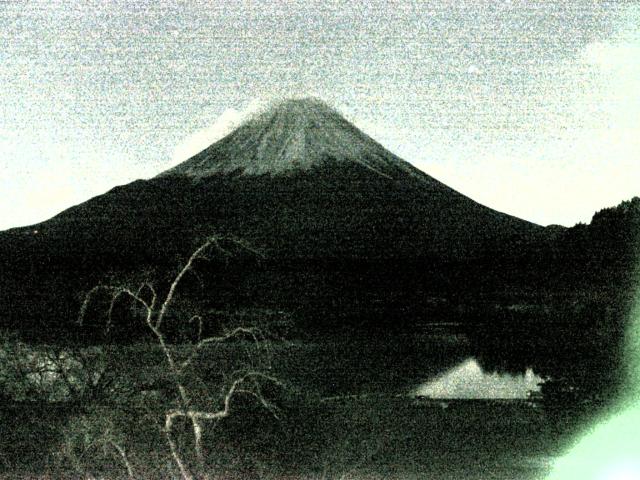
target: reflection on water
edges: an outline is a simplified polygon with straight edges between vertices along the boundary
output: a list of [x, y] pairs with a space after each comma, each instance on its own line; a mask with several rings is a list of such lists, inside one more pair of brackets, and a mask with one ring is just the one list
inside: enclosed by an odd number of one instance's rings
[[433, 398], [464, 399], [527, 399], [530, 392], [539, 392], [542, 378], [529, 369], [522, 375], [513, 375], [506, 373], [485, 373], [475, 358], [469, 358], [458, 366], [446, 372], [434, 380], [421, 385], [413, 391], [413, 395]]

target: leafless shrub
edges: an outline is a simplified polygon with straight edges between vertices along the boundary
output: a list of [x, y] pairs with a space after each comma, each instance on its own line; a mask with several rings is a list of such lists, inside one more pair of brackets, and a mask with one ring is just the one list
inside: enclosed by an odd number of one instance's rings
[[[131, 302], [134, 311], [139, 314], [158, 345], [163, 358], [164, 370], [175, 394], [175, 398], [163, 411], [163, 419], [160, 430], [167, 443], [171, 458], [183, 480], [191, 480], [197, 478], [208, 479], [205, 447], [203, 443], [203, 434], [207, 428], [230, 415], [236, 398], [241, 395], [249, 396], [274, 416], [278, 415], [277, 407], [263, 394], [263, 387], [266, 383], [280, 385], [278, 380], [267, 373], [264, 363], [252, 362], [243, 368], [225, 373], [223, 385], [217, 401], [211, 401], [211, 392], [200, 392], [199, 387], [205, 382], [199, 382], [198, 360], [205, 351], [232, 340], [250, 342], [252, 352], [264, 359], [269, 345], [263, 328], [252, 326], [236, 326], [225, 328], [216, 336], [206, 336], [205, 331], [205, 320], [201, 314], [192, 314], [185, 322], [185, 327], [190, 325], [194, 331], [192, 341], [186, 344], [174, 345], [169, 341], [165, 326], [181, 283], [188, 274], [195, 273], [196, 264], [213, 253], [227, 257], [232, 254], [221, 244], [217, 236], [209, 239], [196, 249], [171, 282], [165, 294], [161, 294], [150, 282], [144, 281], [135, 286], [111, 285], [97, 285], [86, 296], [81, 309], [79, 323], [83, 324], [93, 298], [100, 293], [108, 293], [109, 299], [106, 330], [113, 328], [113, 314], [116, 303], [125, 299]], [[134, 473], [127, 459], [123, 439], [114, 440], [112, 429], [105, 429], [110, 435], [98, 435], [100, 445], [119, 454], [131, 477]], [[187, 446], [178, 442], [175, 433], [179, 423], [189, 425], [192, 438], [192, 452], [187, 452]], [[142, 402], [152, 403], [153, 399], [143, 397]], [[189, 458], [195, 458], [195, 467], [192, 463]], [[243, 248], [248, 247], [235, 242]]]

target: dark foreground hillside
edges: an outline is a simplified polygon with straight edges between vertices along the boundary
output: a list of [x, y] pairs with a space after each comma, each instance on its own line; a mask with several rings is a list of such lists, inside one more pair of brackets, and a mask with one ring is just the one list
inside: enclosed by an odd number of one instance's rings
[[[264, 417], [255, 412], [239, 412], [239, 416], [219, 425], [207, 441], [211, 452], [209, 471], [212, 479], [340, 479], [389, 479], [432, 478], [442, 480], [531, 480], [543, 478], [550, 470], [553, 460], [561, 454], [570, 436], [578, 427], [568, 428], [571, 422], [559, 414], [543, 414], [523, 404], [473, 401], [451, 403], [445, 410], [437, 405], [417, 405], [405, 399], [378, 398], [366, 400], [349, 400], [327, 404], [309, 404], [279, 420]], [[43, 454], [43, 448], [37, 448], [32, 435], [37, 435], [48, 448], [62, 442], [58, 431], [75, 430], [80, 439], [83, 419], [92, 420], [114, 414], [101, 409], [83, 413], [48, 406], [21, 410], [14, 408], [0, 410], [0, 418], [11, 433], [3, 437], [5, 461], [0, 471], [6, 478], [83, 478], [69, 463]], [[139, 424], [135, 412], [121, 412], [116, 425], [124, 426], [134, 473], [141, 478], [177, 478], [177, 471], [161, 458], [167, 455], [166, 446], [155, 429]], [[88, 470], [102, 478], [127, 478], [126, 470], [113, 455], [89, 448], [84, 458], [92, 464]], [[38, 422], [46, 422], [46, 429]]]

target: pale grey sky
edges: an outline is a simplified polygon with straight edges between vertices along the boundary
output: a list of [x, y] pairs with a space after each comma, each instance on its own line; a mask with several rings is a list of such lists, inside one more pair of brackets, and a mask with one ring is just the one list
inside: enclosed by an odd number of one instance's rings
[[273, 98], [311, 94], [326, 100], [394, 153], [483, 204], [543, 224], [588, 221], [594, 211], [640, 194], [640, 3], [584, 0], [548, 1], [488, 0], [429, 1], [223, 1], [169, 0], [152, 1], [0, 0], [0, 229], [37, 222], [118, 184], [155, 175], [180, 158], [220, 136], [245, 115]]

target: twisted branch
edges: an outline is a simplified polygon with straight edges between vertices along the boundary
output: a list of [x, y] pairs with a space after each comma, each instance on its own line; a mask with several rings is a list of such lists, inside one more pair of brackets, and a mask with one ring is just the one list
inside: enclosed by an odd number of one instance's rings
[[[189, 390], [184, 380], [184, 374], [204, 348], [230, 340], [237, 337], [249, 336], [257, 346], [264, 338], [260, 330], [254, 327], [237, 327], [217, 336], [202, 338], [204, 328], [202, 316], [196, 314], [189, 319], [189, 323], [197, 322], [197, 335], [196, 340], [185, 360], [179, 361], [176, 354], [172, 351], [162, 330], [162, 325], [176, 295], [177, 290], [182, 280], [188, 272], [193, 271], [196, 260], [207, 259], [205, 251], [214, 245], [217, 252], [227, 257], [231, 256], [230, 252], [221, 246], [218, 238], [211, 237], [193, 252], [187, 261], [174, 278], [164, 299], [160, 304], [157, 292], [149, 282], [142, 283], [135, 291], [125, 287], [99, 285], [91, 289], [85, 297], [80, 313], [79, 323], [82, 324], [92, 298], [100, 291], [105, 291], [111, 295], [107, 316], [107, 331], [111, 328], [113, 310], [116, 303], [121, 297], [129, 297], [136, 304], [140, 305], [145, 312], [144, 321], [155, 337], [165, 358], [171, 378], [178, 391], [177, 408], [165, 412], [165, 421], [162, 429], [167, 441], [173, 461], [177, 466], [183, 480], [193, 480], [194, 476], [184, 460], [176, 442], [173, 437], [173, 431], [176, 420], [183, 418], [189, 421], [194, 436], [196, 456], [202, 470], [204, 470], [205, 460], [202, 441], [205, 422], [218, 421], [230, 415], [233, 398], [239, 394], [250, 395], [277, 418], [277, 408], [263, 395], [259, 380], [268, 381], [278, 385], [282, 384], [275, 378], [257, 371], [232, 374], [235, 378], [224, 394], [221, 408], [212, 410], [199, 408], [193, 404]], [[259, 254], [241, 241], [233, 241], [236, 245], [259, 256]], [[122, 459], [126, 461], [126, 453], [124, 449], [112, 444]], [[150, 301], [142, 296], [146, 288], [152, 293]], [[125, 461], [129, 475], [132, 476], [130, 465]], [[203, 471], [202, 475], [206, 480], [207, 476]]]

